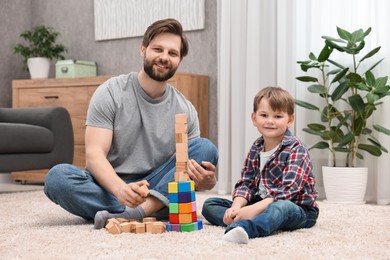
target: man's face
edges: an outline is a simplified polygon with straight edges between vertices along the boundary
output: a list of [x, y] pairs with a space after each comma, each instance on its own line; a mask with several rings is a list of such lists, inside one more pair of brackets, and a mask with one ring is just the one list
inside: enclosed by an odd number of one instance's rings
[[169, 33], [162, 33], [154, 38], [150, 43], [148, 47], [141, 46], [141, 54], [144, 59], [144, 70], [147, 75], [151, 78], [157, 81], [163, 82], [168, 80], [174, 75], [181, 61], [180, 54], [181, 40], [179, 36]]

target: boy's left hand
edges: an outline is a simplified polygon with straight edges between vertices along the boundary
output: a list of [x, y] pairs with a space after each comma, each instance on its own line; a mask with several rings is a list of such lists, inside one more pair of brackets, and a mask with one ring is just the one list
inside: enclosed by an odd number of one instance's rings
[[201, 165], [196, 162], [196, 161], [192, 159], [188, 161], [188, 169], [187, 169], [189, 177], [194, 181], [196, 190], [200, 191], [203, 190], [211, 190], [216, 184], [216, 177], [215, 173], [216, 167], [212, 164], [210, 162], [206, 162], [206, 161], [201, 162]]

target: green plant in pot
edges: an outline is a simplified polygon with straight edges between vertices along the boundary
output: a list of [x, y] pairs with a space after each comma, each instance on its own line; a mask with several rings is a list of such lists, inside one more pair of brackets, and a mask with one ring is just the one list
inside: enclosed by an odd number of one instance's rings
[[[352, 170], [349, 168], [357, 168], [357, 159], [364, 159], [362, 150], [374, 156], [378, 156], [387, 151], [375, 137], [374, 133], [390, 135], [390, 130], [378, 124], [371, 124], [372, 115], [382, 103], [382, 99], [390, 95], [390, 87], [387, 83], [388, 76], [374, 76], [374, 69], [381, 63], [383, 59], [373, 62], [369, 62], [379, 52], [380, 46], [369, 51], [365, 50], [365, 38], [371, 33], [371, 27], [364, 31], [360, 29], [353, 32], [349, 32], [341, 28], [337, 27], [338, 38], [323, 36], [325, 44], [318, 56], [310, 52], [308, 61], [298, 61], [302, 71], [307, 72], [306, 76], [297, 77], [297, 80], [308, 83], [308, 91], [320, 97], [322, 102], [322, 108], [301, 100], [296, 100], [296, 105], [318, 112], [319, 117], [317, 122], [310, 123], [302, 131], [318, 136], [320, 140], [309, 149], [327, 149], [331, 155], [331, 166], [336, 168], [336, 159], [341, 156], [345, 158], [342, 171], [346, 172]], [[346, 61], [346, 65], [330, 58], [336, 53]], [[328, 199], [326, 183], [324, 174], [325, 193]], [[362, 184], [364, 188], [363, 195], [358, 195], [364, 197], [366, 184]], [[318, 73], [309, 75], [309, 70]], [[364, 51], [364, 55], [359, 54]]]
[[[25, 40], [27, 44], [17, 44], [14, 48], [14, 54], [19, 54], [23, 57], [24, 69], [28, 69], [31, 75], [31, 78], [47, 78], [49, 74], [50, 66], [50, 60], [55, 59], [64, 59], [63, 53], [67, 51], [64, 45], [57, 43], [57, 39], [60, 34], [51, 27], [41, 25], [35, 27], [30, 30], [26, 30], [20, 34], [20, 37]], [[33, 66], [37, 64], [38, 68]]]

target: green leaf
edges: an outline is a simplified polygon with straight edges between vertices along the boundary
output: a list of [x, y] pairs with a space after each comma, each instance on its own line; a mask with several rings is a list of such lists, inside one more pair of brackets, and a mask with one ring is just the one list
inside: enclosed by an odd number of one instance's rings
[[375, 86], [375, 77], [371, 71], [367, 71], [365, 74], [366, 78], [366, 81], [369, 86]]
[[351, 133], [347, 133], [341, 141], [339, 142], [338, 147], [342, 147], [352, 142], [354, 139], [355, 138], [353, 134]]
[[325, 149], [329, 148], [329, 144], [326, 142], [320, 141], [322, 142], [319, 142], [312, 146], [310, 149]]
[[378, 99], [379, 101], [379, 96], [375, 94], [371, 93], [367, 93], [366, 99], [367, 97], [367, 103], [370, 104], [374, 104]]
[[333, 75], [338, 73], [342, 70], [340, 69], [335, 69], [330, 71], [326, 74], [329, 75]]
[[365, 110], [365, 105], [363, 100], [361, 96], [359, 95], [355, 95], [348, 97], [349, 104], [350, 104], [353, 110], [357, 112], [357, 113], [360, 117], [364, 118], [364, 116], [363, 114]]
[[311, 129], [315, 131], [324, 131], [326, 128], [324, 125], [315, 123], [311, 123], [313, 124], [308, 124], [308, 127]]
[[356, 157], [361, 160], [365, 159], [364, 158], [363, 155], [357, 152], [356, 153]]
[[382, 154], [381, 150], [377, 147], [373, 145], [364, 144], [360, 144], [359, 143], [358, 148], [367, 152], [370, 153], [370, 154], [378, 157], [379, 156]]
[[318, 58], [318, 59], [319, 62], [323, 62], [327, 60], [331, 54], [333, 50], [333, 48], [328, 47], [330, 46], [325, 45], [320, 54]]
[[355, 83], [359, 83], [362, 82], [362, 78], [359, 74], [355, 73], [349, 73], [347, 76], [347, 80], [348, 78], [351, 82]]
[[328, 59], [328, 62], [340, 68], [341, 69], [345, 69], [345, 66], [342, 65], [332, 60]]
[[380, 46], [372, 50], [359, 60], [359, 62], [361, 62], [366, 59], [371, 57], [377, 53], [380, 49], [381, 48]]
[[322, 38], [331, 42], [336, 42], [345, 43], [345, 41], [341, 39], [336, 38], [328, 36], [322, 36]]
[[344, 68], [342, 71], [335, 76], [331, 83], [337, 82], [339, 80], [343, 77], [345, 76], [345, 75], [349, 70], [349, 68]]
[[377, 124], [373, 125], [373, 128], [377, 131], [384, 134], [389, 135], [390, 135], [390, 130], [384, 127]]
[[308, 87], [308, 91], [312, 93], [318, 94], [322, 94], [327, 92], [327, 90], [325, 86], [316, 84], [314, 85], [312, 85]]
[[311, 104], [304, 101], [299, 100], [295, 100], [295, 104], [304, 108], [311, 110], [318, 110], [319, 112], [319, 108], [316, 106]]
[[315, 56], [313, 52], [310, 52], [309, 57], [310, 60], [317, 61], [317, 57]]
[[314, 77], [306, 76], [300, 76], [302, 77], [297, 77], [296, 79], [303, 82], [318, 82], [318, 79]]
[[333, 102], [339, 100], [349, 89], [349, 81], [345, 80], [347, 81], [344, 81], [336, 87], [336, 88], [333, 92], [331, 96], [331, 98]]
[[352, 36], [351, 33], [350, 33], [347, 31], [339, 27], [337, 27], [337, 32], [341, 39], [343, 39], [349, 42], [352, 40]]
[[380, 144], [377, 140], [373, 140], [372, 138], [368, 138], [368, 139], [372, 144], [376, 146], [382, 151], [388, 153], [387, 149]]
[[333, 149], [338, 152], [343, 152], [347, 153], [350, 152], [350, 149], [349, 149], [342, 147], [334, 147]]

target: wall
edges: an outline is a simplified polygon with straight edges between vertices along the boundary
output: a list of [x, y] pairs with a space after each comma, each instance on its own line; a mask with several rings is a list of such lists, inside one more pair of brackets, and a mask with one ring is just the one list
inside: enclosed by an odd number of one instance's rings
[[[67, 47], [66, 59], [75, 59], [96, 61], [98, 65], [98, 75], [114, 75], [139, 70], [142, 63], [139, 52], [142, 37], [95, 42], [94, 37], [94, 11], [93, 0], [87, 0], [83, 1], [75, 0], [62, 1], [58, 0], [36, 0], [32, 1], [22, 0], [0, 0], [0, 33], [2, 40], [0, 48], [0, 107], [11, 107], [11, 85], [12, 79], [30, 78], [28, 73], [22, 71], [21, 57], [12, 54], [12, 47], [20, 41], [18, 35], [24, 30], [34, 26], [43, 24], [51, 26], [61, 33], [59, 41]], [[217, 145], [217, 0], [205, 0], [206, 19], [205, 30], [186, 32], [190, 45], [190, 50], [188, 56], [184, 58], [181, 67], [177, 71], [209, 75], [209, 137]], [[55, 61], [52, 62], [50, 77], [55, 77]]]

